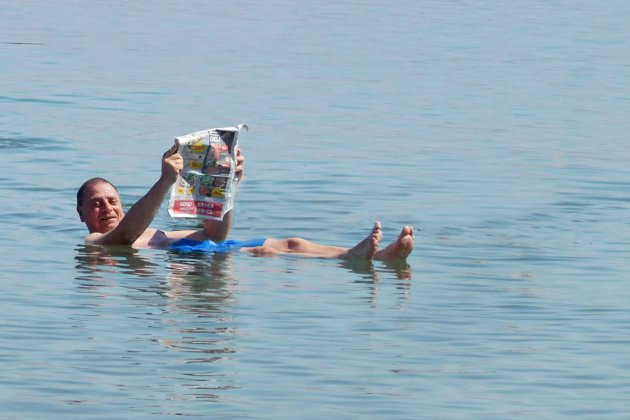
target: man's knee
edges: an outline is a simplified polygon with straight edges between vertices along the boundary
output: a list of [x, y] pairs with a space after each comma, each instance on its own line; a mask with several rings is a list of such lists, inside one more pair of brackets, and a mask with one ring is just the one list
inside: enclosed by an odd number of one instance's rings
[[303, 249], [306, 241], [304, 239], [300, 238], [290, 238], [285, 240], [285, 244], [286, 246], [289, 251], [299, 251]]

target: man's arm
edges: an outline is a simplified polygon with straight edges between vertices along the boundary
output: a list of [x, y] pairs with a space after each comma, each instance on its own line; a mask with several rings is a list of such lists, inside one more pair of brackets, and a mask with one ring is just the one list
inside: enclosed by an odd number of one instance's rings
[[149, 226], [158, 212], [162, 203], [183, 167], [183, 159], [177, 152], [179, 144], [175, 144], [163, 155], [161, 175], [159, 179], [143, 197], [133, 205], [117, 226], [111, 231], [103, 234], [97, 233], [92, 233], [86, 238], [86, 242], [94, 244], [107, 245], [131, 245], [142, 235]]
[[203, 235], [205, 239], [210, 239], [214, 241], [221, 241], [227, 239], [228, 236], [233, 224], [234, 214], [233, 216], [234, 210], [233, 209], [226, 213], [221, 221], [208, 219], [204, 221], [203, 231]]
[[[219, 221], [210, 219], [204, 220], [203, 234], [206, 239], [210, 239], [214, 241], [221, 241], [227, 239], [233, 225], [234, 219], [234, 208], [224, 215], [223, 220]], [[238, 183], [240, 183], [243, 178], [245, 158], [240, 149], [240, 147], [237, 151], [236, 183], [238, 189]]]

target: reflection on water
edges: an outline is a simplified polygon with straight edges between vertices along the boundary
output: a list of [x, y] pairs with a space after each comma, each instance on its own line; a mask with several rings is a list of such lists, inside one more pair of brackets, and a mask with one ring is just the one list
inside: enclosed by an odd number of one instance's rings
[[[403, 262], [338, 261], [288, 257], [259, 258], [245, 254], [229, 254], [177, 253], [160, 250], [137, 250], [125, 247], [109, 247], [80, 245], [75, 248], [75, 282], [78, 293], [72, 315], [73, 328], [86, 336], [77, 352], [84, 360], [74, 365], [74, 369], [86, 369], [102, 381], [111, 382], [126, 369], [133, 369], [137, 384], [124, 384], [123, 390], [141, 395], [160, 394], [163, 401], [224, 401], [226, 396], [235, 392], [253, 392], [252, 385], [243, 379], [242, 364], [257, 358], [252, 345], [246, 338], [266, 330], [270, 332], [279, 327], [291, 335], [275, 339], [280, 351], [284, 351], [285, 342], [317, 340], [319, 346], [329, 346], [346, 337], [328, 338], [326, 344], [312, 327], [314, 322], [334, 316], [338, 300], [326, 298], [330, 290], [347, 289], [342, 280], [336, 278], [323, 282], [320, 289], [304, 291], [296, 275], [323, 268], [331, 273], [350, 274], [356, 290], [343, 292], [338, 299], [361, 292], [361, 300], [369, 303], [366, 307], [378, 307], [385, 289], [385, 300], [396, 289], [397, 306], [402, 308], [409, 303], [411, 288], [411, 266]], [[274, 311], [287, 304], [287, 285], [298, 294], [292, 304], [298, 307], [320, 301], [317, 305], [294, 312], [279, 325]], [[158, 412], [174, 410], [180, 414], [200, 414], [181, 407], [164, 403], [154, 409]], [[112, 356], [108, 343], [126, 342], [126, 353], [120, 357]], [[258, 280], [240, 278], [252, 268], [257, 263]], [[251, 311], [261, 318], [254, 323], [250, 320], [243, 325], [245, 314]], [[96, 371], [90, 366], [95, 362], [99, 367]], [[268, 273], [268, 277], [260, 276], [261, 270]], [[270, 350], [264, 347], [257, 349], [265, 353]], [[267, 343], [266, 347], [273, 348], [275, 344]], [[252, 298], [255, 306], [248, 303]]]
[[[102, 310], [105, 304], [93, 301], [123, 297], [115, 304], [124, 323], [138, 316], [154, 327], [149, 335], [143, 328], [137, 332], [136, 340], [157, 344], [173, 353], [172, 359], [162, 356], [155, 363], [168, 373], [155, 381], [176, 381], [180, 388], [187, 390], [172, 398], [183, 399], [219, 399], [217, 391], [237, 388], [230, 379], [232, 375], [212, 366], [216, 362], [224, 360], [237, 351], [232, 338], [239, 333], [230, 323], [229, 307], [234, 299], [233, 292], [234, 279], [232, 273], [230, 255], [199, 255], [189, 256], [157, 250], [137, 250], [125, 247], [108, 247], [81, 245], [76, 248], [76, 283], [86, 298], [78, 308], [86, 310], [75, 315], [84, 320], [98, 316], [106, 318], [113, 315]], [[198, 367], [171, 370], [181, 364]], [[95, 307], [100, 307], [101, 311], [95, 312]]]
[[90, 282], [98, 282], [106, 277], [105, 273], [134, 274], [145, 277], [149, 277], [156, 274], [159, 265], [142, 256], [139, 250], [128, 247], [106, 247], [91, 245], [80, 245], [75, 249], [76, 253], [75, 259], [77, 272], [83, 275], [77, 276], [77, 280], [86, 281], [81, 286], [92, 285]]
[[369, 293], [369, 300], [372, 305], [377, 305], [382, 280], [384, 276], [390, 279], [399, 279], [395, 286], [399, 290], [401, 302], [409, 299], [410, 297], [412, 282], [412, 269], [410, 264], [406, 261], [395, 260], [393, 261], [379, 261], [378, 264], [383, 266], [376, 269], [374, 261], [350, 260], [343, 260], [339, 265], [352, 273], [360, 275], [360, 279], [354, 282], [366, 286]]
[[[235, 298], [234, 293], [238, 280], [233, 275], [231, 254], [176, 253], [158, 250], [139, 250], [127, 247], [107, 247], [88, 245], [78, 245], [75, 256], [78, 287], [93, 290], [101, 288], [124, 286], [156, 294], [165, 298], [169, 308], [208, 316], [214, 314], [220, 317], [222, 309], [229, 305]], [[355, 283], [368, 286], [369, 294], [374, 301], [383, 276], [399, 279], [399, 283], [395, 287], [407, 294], [411, 290], [412, 270], [411, 265], [406, 261], [384, 261], [342, 260], [335, 263], [341, 268], [360, 277]], [[136, 276], [155, 280], [151, 284], [131, 286], [128, 282], [122, 281], [123, 284], [114, 284], [116, 278], [119, 282], [127, 276]], [[295, 270], [287, 269], [285, 273], [294, 274]], [[290, 261], [296, 257], [286, 256]]]
[[211, 303], [215, 301], [217, 308], [230, 299], [229, 284], [233, 282], [231, 267], [231, 256], [227, 254], [196, 254], [189, 256], [158, 250], [139, 250], [127, 247], [107, 247], [88, 245], [81, 245], [76, 248], [75, 260], [79, 287], [89, 288], [100, 287], [105, 280], [127, 275], [152, 279], [156, 282], [142, 290], [153, 292], [168, 299], [176, 307], [194, 312], [198, 309], [213, 310], [212, 306], [185, 306], [192, 297]]

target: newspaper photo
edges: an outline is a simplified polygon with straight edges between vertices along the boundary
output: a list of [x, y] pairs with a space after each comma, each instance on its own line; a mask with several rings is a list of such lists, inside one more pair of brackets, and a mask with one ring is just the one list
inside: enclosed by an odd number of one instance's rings
[[207, 219], [222, 220], [225, 214], [233, 208], [238, 185], [238, 178], [235, 173], [237, 164], [238, 135], [242, 128], [248, 129], [247, 125], [241, 124], [235, 127], [219, 128], [213, 128], [177, 137], [175, 139], [179, 144], [179, 151], [184, 161], [184, 166], [171, 190], [168, 209], [171, 217], [202, 218]]

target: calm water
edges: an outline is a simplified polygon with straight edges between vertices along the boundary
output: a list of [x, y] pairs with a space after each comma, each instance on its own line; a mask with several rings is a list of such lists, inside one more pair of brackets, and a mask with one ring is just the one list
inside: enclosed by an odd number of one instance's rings
[[[0, 28], [0, 245], [2, 272], [0, 303], [0, 418], [117, 418], [189, 416], [220, 418], [433, 418], [437, 419], [540, 418], [628, 418], [630, 414], [630, 270], [628, 243], [630, 236], [630, 122], [630, 3], [623, 1], [399, 1], [386, 5], [346, 0], [305, 4], [290, 1], [84, 2], [1, 1]], [[245, 122], [252, 128], [240, 138], [247, 157], [247, 179], [241, 189], [233, 238], [298, 236], [347, 247], [365, 236], [374, 220], [382, 220], [388, 243], [406, 222], [418, 230], [416, 251], [405, 264], [349, 264], [331, 260], [185, 255], [156, 250], [92, 249], [81, 245], [85, 231], [74, 210], [75, 189], [88, 177], [105, 176], [118, 185], [128, 208], [159, 176], [159, 157], [177, 134]], [[172, 221], [163, 208], [153, 225], [168, 229], [184, 228], [195, 222]]]

